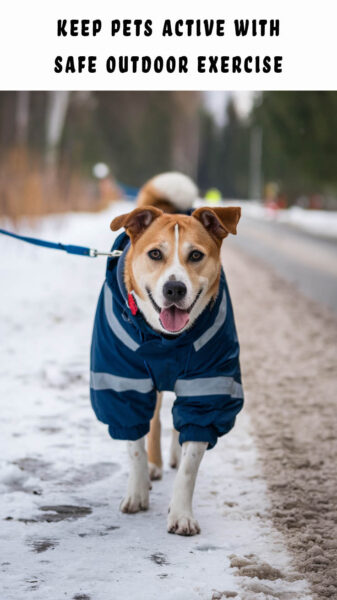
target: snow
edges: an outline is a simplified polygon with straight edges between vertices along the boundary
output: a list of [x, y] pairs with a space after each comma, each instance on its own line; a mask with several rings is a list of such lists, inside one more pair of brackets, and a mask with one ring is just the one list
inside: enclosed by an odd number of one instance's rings
[[[119, 512], [118, 506], [126, 488], [127, 466], [125, 443], [110, 440], [104, 425], [98, 423], [88, 402], [88, 364], [91, 330], [97, 298], [104, 276], [105, 262], [103, 258], [90, 259], [38, 248], [3, 237], [0, 241], [1, 264], [0, 269], [1, 283], [0, 366], [2, 397], [1, 416], [2, 428], [0, 488], [1, 533], [1, 599], [19, 600], [28, 594], [32, 600], [70, 598], [86, 600], [110, 600], [120, 595], [128, 599], [196, 600], [218, 598], [225, 592], [236, 593], [237, 600], [267, 599], [277, 597], [294, 600], [310, 598], [306, 584], [294, 571], [281, 534], [274, 530], [269, 515], [268, 495], [247, 412], [243, 411], [232, 433], [221, 439], [215, 449], [207, 453], [201, 466], [196, 489], [194, 507], [202, 529], [201, 536], [185, 538], [166, 533], [166, 514], [175, 473], [167, 467], [171, 424], [170, 409], [173, 394], [167, 394], [162, 415], [165, 464], [163, 480], [152, 484], [150, 511], [128, 516]], [[130, 210], [130, 203], [119, 202], [103, 213], [58, 215], [40, 219], [34, 228], [29, 222], [21, 223], [20, 232], [66, 243], [88, 245], [104, 251], [110, 248], [113, 237], [108, 225], [113, 216]], [[257, 570], [265, 563], [281, 571], [284, 576], [275, 580], [237, 576], [238, 571], [230, 566], [234, 557], [248, 557]]]
[[329, 238], [337, 238], [337, 211], [306, 210], [299, 207], [293, 207], [288, 210], [282, 210], [279, 217], [279, 220], [299, 228], [312, 234], [322, 236]]
[[[337, 211], [317, 210], [310, 210], [295, 206], [285, 209], [280, 209], [264, 205], [260, 202], [253, 200], [227, 200], [218, 202], [218, 206], [240, 206], [243, 210], [243, 216], [253, 219], [265, 221], [273, 221], [286, 224], [311, 234], [330, 239], [337, 239]], [[196, 202], [196, 206], [204, 206], [205, 202], [202, 198]]]
[[297, 228], [310, 234], [332, 239], [337, 239], [337, 211], [309, 210], [294, 206], [288, 209], [275, 209], [261, 205], [263, 204], [253, 201], [247, 201], [240, 203], [244, 210], [244, 215], [247, 217], [260, 220], [271, 220], [286, 224]]

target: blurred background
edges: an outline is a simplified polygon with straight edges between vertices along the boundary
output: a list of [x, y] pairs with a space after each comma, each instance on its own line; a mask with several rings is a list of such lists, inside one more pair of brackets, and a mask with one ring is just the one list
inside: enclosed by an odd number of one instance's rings
[[203, 203], [238, 202], [244, 207], [239, 236], [234, 242], [247, 252], [264, 260], [314, 298], [337, 310], [337, 167], [337, 92], [153, 92], [42, 92], [0, 92], [0, 211], [3, 226], [21, 231], [40, 226], [37, 217], [74, 212], [97, 212], [122, 199], [134, 201], [138, 188], [149, 178], [162, 171], [179, 170], [196, 179]]
[[0, 92], [0, 212], [15, 219], [23, 215], [34, 215], [71, 210], [97, 210], [121, 193], [117, 183], [136, 188], [155, 173], [170, 170], [182, 171], [196, 179], [202, 194], [215, 187], [223, 198], [263, 200], [283, 208], [299, 204], [302, 208], [337, 210], [337, 92], [98, 92]]

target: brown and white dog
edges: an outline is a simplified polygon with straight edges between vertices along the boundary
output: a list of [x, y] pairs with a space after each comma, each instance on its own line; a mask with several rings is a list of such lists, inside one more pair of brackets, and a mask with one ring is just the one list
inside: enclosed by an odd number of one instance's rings
[[[220, 252], [222, 241], [229, 233], [236, 234], [236, 227], [240, 217], [240, 207], [197, 208], [190, 217], [183, 213], [192, 207], [198, 196], [198, 190], [190, 178], [178, 173], [166, 173], [152, 178], [140, 191], [136, 209], [129, 213], [114, 218], [110, 227], [114, 231], [124, 227], [132, 242], [125, 260], [124, 280], [127, 291], [133, 294], [139, 309], [150, 327], [166, 336], [176, 336], [192, 327], [197, 318], [211, 301], [217, 297], [221, 267]], [[207, 446], [207, 442], [187, 442], [183, 444], [181, 455], [177, 432], [173, 431], [170, 458], [171, 467], [179, 467], [170, 504], [168, 519], [168, 531], [184, 535], [193, 535], [201, 531], [192, 511], [192, 498], [199, 465]], [[144, 437], [136, 441], [129, 441], [130, 472], [126, 497], [121, 504], [121, 511], [131, 513], [149, 508], [149, 479], [160, 479], [162, 475], [162, 460], [160, 440], [160, 416], [161, 394], [158, 394], [155, 413], [151, 422], [146, 454]]]

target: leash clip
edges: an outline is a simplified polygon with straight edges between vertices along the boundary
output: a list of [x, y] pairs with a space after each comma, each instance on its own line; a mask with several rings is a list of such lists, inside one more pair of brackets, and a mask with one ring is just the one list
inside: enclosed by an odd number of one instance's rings
[[122, 251], [120, 250], [114, 250], [111, 252], [100, 252], [96, 249], [89, 249], [89, 256], [91, 257], [104, 256], [115, 257], [119, 257], [122, 253]]

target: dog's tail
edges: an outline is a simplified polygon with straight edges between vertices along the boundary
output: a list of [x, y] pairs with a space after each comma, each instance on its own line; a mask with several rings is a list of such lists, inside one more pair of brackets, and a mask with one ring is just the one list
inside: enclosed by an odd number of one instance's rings
[[137, 206], [154, 206], [162, 210], [167, 213], [188, 213], [193, 206], [194, 202], [198, 197], [198, 189], [192, 180], [187, 176], [178, 172], [168, 172], [156, 176], [150, 180], [140, 189], [137, 200]]

